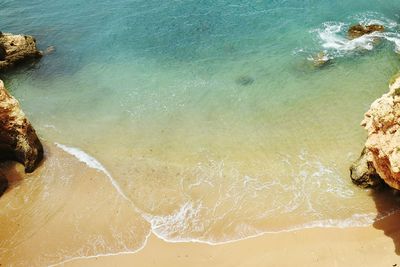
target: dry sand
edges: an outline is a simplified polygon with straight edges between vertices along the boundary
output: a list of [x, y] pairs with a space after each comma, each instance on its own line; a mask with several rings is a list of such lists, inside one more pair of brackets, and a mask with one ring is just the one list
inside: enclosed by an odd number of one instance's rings
[[[114, 253], [137, 250], [151, 226], [141, 218], [113, 187], [105, 174], [87, 166], [72, 156], [55, 147], [47, 147], [47, 162], [36, 172], [35, 177], [25, 177], [23, 183], [18, 181], [19, 174], [13, 175], [16, 180], [11, 180], [13, 186], [0, 200], [0, 266], [45, 266], [52, 264], [59, 266], [159, 266], [163, 267], [196, 266], [361, 266], [400, 266], [400, 212], [378, 221], [373, 226], [356, 228], [316, 228], [262, 235], [258, 237], [220, 245], [212, 245], [196, 243], [169, 243], [151, 235], [143, 248], [135, 253], [127, 253], [122, 255], [81, 258], [58, 264], [66, 259], [99, 253]], [[378, 211], [387, 211], [390, 202], [371, 194]], [[141, 239], [137, 237], [140, 232], [144, 233]], [[58, 177], [68, 177], [63, 181]]]
[[397, 254], [400, 249], [400, 214], [395, 214], [370, 227], [341, 229], [335, 228], [317, 228], [274, 234], [267, 234], [259, 237], [226, 244], [213, 246], [205, 244], [193, 243], [167, 243], [154, 236], [150, 237], [146, 246], [140, 251], [134, 254], [100, 257], [75, 260], [64, 265], [66, 266], [139, 266], [143, 267], [150, 266], [174, 267], [185, 266], [216, 266], [220, 267], [235, 266], [245, 267], [250, 266], [353, 266], [400, 266], [400, 258]]

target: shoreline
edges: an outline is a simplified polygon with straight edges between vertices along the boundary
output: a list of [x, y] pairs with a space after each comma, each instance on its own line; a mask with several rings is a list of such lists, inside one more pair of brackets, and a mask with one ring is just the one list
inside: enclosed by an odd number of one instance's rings
[[[122, 255], [99, 256], [77, 259], [57, 264], [52, 266], [131, 266], [135, 264], [142, 266], [229, 266], [292, 266], [296, 264], [302, 266], [353, 266], [393, 266], [399, 262], [396, 252], [399, 246], [400, 236], [400, 227], [393, 227], [393, 223], [400, 218], [400, 214], [396, 214], [384, 219], [380, 226], [373, 226], [357, 228], [312, 228], [283, 233], [269, 234], [245, 240], [219, 245], [212, 245], [197, 243], [172, 243], [163, 241], [152, 234], [147, 241], [145, 246], [139, 251]], [[321, 236], [330, 242], [321, 246]]]
[[[108, 179], [115, 192], [128, 202], [132, 207], [144, 220], [148, 222], [151, 228], [147, 236], [153, 235], [167, 243], [194, 243], [205, 244], [213, 246], [223, 245], [260, 237], [271, 234], [287, 233], [309, 229], [336, 229], [359, 228], [369, 227], [376, 223], [396, 214], [400, 214], [400, 208], [396, 208], [392, 207], [391, 209], [386, 208], [381, 211], [366, 213], [354, 213], [349, 217], [341, 219], [335, 219], [331, 218], [318, 220], [313, 220], [304, 223], [294, 224], [285, 228], [277, 228], [273, 230], [258, 230], [258, 233], [251, 234], [243, 237], [234, 238], [223, 241], [216, 241], [193, 238], [171, 239], [158, 233], [154, 228], [152, 220], [152, 215], [148, 214], [144, 211], [139, 209], [126, 195], [118, 182], [110, 173], [105, 166], [94, 157], [79, 148], [72, 147], [57, 143], [54, 143], [55, 146], [61, 149], [66, 153], [74, 157], [80, 162], [84, 163], [88, 167], [97, 171], [105, 175]], [[371, 198], [376, 197], [378, 203], [385, 205], [385, 204], [391, 202], [378, 196], [376, 192], [371, 194]], [[389, 194], [390, 190], [386, 189], [384, 194]], [[123, 253], [134, 253], [132, 252], [120, 252]]]
[[[270, 246], [270, 242], [274, 243], [276, 241], [268, 241], [269, 238], [273, 239], [277, 236], [283, 235], [284, 239], [299, 235], [303, 235], [314, 238], [314, 234], [327, 231], [329, 235], [338, 235], [343, 239], [349, 232], [358, 236], [361, 233], [367, 232], [368, 235], [376, 235], [372, 232], [376, 232], [373, 225], [372, 225], [343, 227], [335, 226], [313, 226], [301, 228], [296, 228], [273, 232], [264, 232], [257, 235], [229, 241], [217, 243], [206, 242], [197, 240], [187, 241], [170, 241], [157, 235], [152, 231], [149, 232], [143, 245], [139, 248], [133, 251], [125, 251], [116, 253], [102, 254], [72, 258], [61, 262], [49, 265], [48, 267], [63, 266], [111, 266], [109, 262], [116, 260], [119, 266], [129, 266], [137, 258], [143, 266], [147, 266], [148, 254], [158, 253], [161, 247], [170, 251], [168, 253], [176, 254], [182, 249], [193, 248], [196, 254], [203, 250], [210, 250], [214, 247], [222, 247], [222, 251], [230, 250], [234, 247], [239, 247], [244, 243], [245, 248], [250, 245], [263, 243]], [[400, 213], [396, 211], [380, 220], [396, 220], [400, 219]], [[166, 263], [172, 266], [181, 266], [173, 260]], [[385, 246], [389, 247], [389, 243], [385, 242]], [[400, 232], [400, 227], [395, 230]], [[318, 245], [318, 240], [313, 244]], [[349, 241], [345, 239], [344, 242]]]
[[[1, 199], [6, 203], [21, 194], [37, 187], [45, 177], [46, 170], [58, 161], [67, 163], [72, 173], [67, 173], [68, 180], [65, 182], [69, 189], [59, 187], [56, 177], [60, 174], [55, 174], [52, 180], [47, 181], [50, 191], [41, 193], [44, 198], [39, 197], [42, 201], [35, 204], [27, 210], [33, 210], [42, 205], [47, 206], [41, 208], [52, 212], [48, 215], [51, 219], [46, 223], [47, 227], [34, 230], [35, 234], [20, 247], [8, 247], [13, 249], [12, 254], [5, 256], [0, 263], [15, 263], [18, 267], [19, 261], [24, 262], [30, 259], [40, 266], [86, 266], [115, 266], [109, 262], [115, 259], [120, 262], [116, 266], [129, 266], [133, 263], [139, 262], [141, 266], [151, 266], [147, 256], [142, 255], [161, 253], [167, 262], [171, 264], [158, 266], [187, 266], [194, 263], [186, 262], [181, 264], [176, 260], [183, 258], [170, 258], [183, 249], [196, 252], [194, 261], [201, 264], [201, 255], [208, 254], [215, 254], [214, 250], [229, 254], [233, 251], [242, 249], [255, 252], [251, 255], [241, 254], [246, 258], [255, 258], [263, 256], [265, 252], [252, 248], [265, 247], [275, 248], [275, 244], [284, 247], [290, 247], [294, 244], [293, 238], [298, 235], [302, 235], [307, 242], [308, 249], [313, 249], [321, 243], [321, 236], [327, 235], [335, 238], [342, 237], [337, 241], [348, 243], [354, 234], [370, 236], [371, 241], [381, 235], [374, 225], [379, 225], [386, 232], [391, 233], [393, 228], [400, 217], [400, 212], [389, 213], [391, 210], [386, 207], [395, 198], [386, 199], [372, 198], [371, 202], [377, 199], [377, 212], [389, 214], [383, 217], [372, 214], [368, 215], [365, 221], [360, 220], [364, 225], [357, 227], [349, 227], [348, 219], [340, 220], [323, 220], [294, 226], [290, 229], [286, 229], [274, 232], [263, 232], [256, 236], [248, 237], [216, 244], [209, 244], [205, 242], [185, 241], [166, 241], [156, 235], [150, 221], [144, 218], [143, 214], [134, 212], [128, 202], [116, 189], [105, 171], [100, 168], [96, 159], [85, 153], [85, 158], [90, 159], [91, 166], [86, 162], [76, 157], [75, 153], [69, 153], [58, 145], [46, 145], [46, 163], [38, 169], [39, 176], [35, 179], [30, 178], [23, 179], [28, 182], [19, 184], [17, 177], [12, 184], [12, 190]], [[92, 243], [87, 243], [84, 230], [93, 229], [97, 234], [89, 238], [100, 238], [112, 243], [126, 242], [127, 247], [122, 243], [116, 247], [92, 248], [88, 251], [82, 250]], [[90, 206], [99, 201], [105, 204], [100, 211], [86, 215], [75, 208], [81, 205]], [[141, 235], [136, 235], [126, 224], [132, 220], [136, 220], [143, 225]], [[121, 235], [117, 235], [109, 228], [109, 218], [115, 218], [120, 224]], [[58, 233], [57, 238], [51, 237], [50, 241], [38, 251], [36, 247], [32, 245], [43, 238], [50, 238], [54, 233]], [[17, 164], [9, 169], [11, 175], [21, 174], [21, 165]], [[219, 262], [210, 261], [209, 265], [216, 266], [227, 266], [222, 263], [229, 259], [218, 258]], [[68, 244], [72, 246], [69, 252], [59, 253], [63, 246]], [[84, 221], [76, 222], [76, 217], [89, 216], [91, 221]], [[7, 237], [14, 230], [6, 229], [0, 235]], [[339, 221], [336, 226], [322, 226], [325, 221], [332, 225], [332, 221]], [[71, 226], [72, 222], [83, 228], [77, 232]], [[60, 262], [46, 256], [51, 254], [58, 255]], [[280, 253], [276, 253], [275, 260], [267, 263], [279, 262]], [[350, 218], [359, 221], [362, 216], [355, 214]], [[117, 200], [115, 204], [104, 202], [104, 198], [108, 198], [113, 202]], [[16, 223], [16, 231], [26, 231]], [[74, 234], [77, 240], [69, 240], [69, 234]], [[60, 214], [57, 207], [65, 206]], [[114, 213], [121, 209], [127, 213]], [[48, 193], [53, 201], [46, 200]], [[16, 220], [25, 220], [23, 216]], [[61, 243], [58, 238], [64, 236]], [[299, 257], [303, 253], [299, 250]], [[62, 172], [62, 168], [56, 170]], [[103, 189], [98, 193], [99, 188]], [[84, 178], [91, 177], [89, 180]]]
[[[349, 64], [318, 71], [303, 69], [305, 65], [293, 66], [293, 55], [281, 52], [286, 44], [292, 49], [290, 38], [272, 50], [244, 50], [243, 57], [230, 48], [235, 62], [226, 61], [223, 51], [210, 65], [188, 58], [193, 68], [184, 65], [166, 70], [158, 61], [141, 65], [142, 59], [130, 62], [118, 61], [120, 45], [109, 57], [107, 50], [100, 58], [81, 49], [85, 38], [72, 35], [60, 40], [61, 54], [48, 66], [67, 65], [60, 75], [44, 75], [54, 67], [48, 67], [18, 84], [17, 97], [26, 100], [27, 110], [33, 114], [35, 125], [43, 131], [46, 158], [34, 174], [24, 174], [20, 164], [3, 163], [10, 177], [10, 189], [0, 199], [0, 266], [127, 266], [198, 267], [303, 266], [398, 266], [400, 262], [400, 197], [389, 190], [364, 191], [351, 184], [346, 167], [361, 134], [353, 129], [354, 119], [371, 97], [379, 91], [375, 88], [392, 62], [377, 54], [387, 55], [387, 50], [381, 50], [369, 58], [357, 61], [357, 72], [350, 71], [355, 65]], [[332, 63], [324, 51], [316, 61], [321, 67]], [[88, 43], [88, 48], [105, 38], [100, 30]], [[66, 50], [71, 58], [77, 54], [79, 60], [61, 60]], [[198, 51], [204, 55], [213, 55], [211, 41], [210, 50]], [[343, 56], [350, 40], [338, 49]], [[305, 32], [294, 19], [295, 31]], [[178, 52], [178, 58], [184, 62], [185, 53]], [[69, 40], [75, 49], [67, 50]], [[197, 72], [203, 67], [207, 67], [203, 74]], [[276, 63], [270, 54], [280, 58]], [[84, 33], [86, 24], [79, 29]]]

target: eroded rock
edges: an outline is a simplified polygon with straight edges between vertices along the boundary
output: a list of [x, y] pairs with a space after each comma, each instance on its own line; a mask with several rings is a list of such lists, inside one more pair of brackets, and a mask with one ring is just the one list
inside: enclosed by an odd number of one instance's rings
[[32, 36], [26, 35], [15, 35], [8, 33], [0, 33], [0, 72], [11, 68], [25, 61], [40, 58], [44, 54], [37, 49], [36, 44], [36, 40]]
[[373, 164], [373, 157], [371, 152], [365, 148], [364, 148], [359, 158], [351, 165], [350, 170], [350, 175], [352, 180], [354, 184], [364, 188], [374, 188], [382, 184], [384, 182], [377, 173]]
[[32, 172], [37, 166], [43, 158], [43, 147], [30, 123], [21, 109], [17, 100], [9, 94], [1, 80], [0, 81], [0, 160], [15, 160], [25, 165], [25, 172]]
[[372, 162], [377, 174], [390, 186], [396, 189], [400, 189], [400, 75], [396, 75], [392, 80], [389, 87], [389, 92], [373, 102], [369, 110], [365, 113], [365, 117], [361, 124], [368, 132], [367, 140], [365, 146], [366, 152], [370, 153], [372, 158]]
[[361, 36], [375, 32], [382, 32], [385, 30], [384, 26], [376, 24], [366, 25], [357, 24], [350, 27], [348, 31], [348, 35], [349, 39], [353, 39], [361, 37]]

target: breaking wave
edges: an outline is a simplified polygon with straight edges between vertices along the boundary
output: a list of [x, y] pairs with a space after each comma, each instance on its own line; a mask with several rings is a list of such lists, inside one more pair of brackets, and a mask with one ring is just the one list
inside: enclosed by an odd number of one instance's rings
[[[359, 52], [372, 50], [379, 45], [380, 40], [389, 44], [396, 53], [400, 53], [400, 33], [398, 33], [399, 27], [398, 23], [396, 21], [386, 18], [380, 14], [375, 12], [366, 12], [368, 13], [359, 14], [348, 18], [348, 21], [330, 21], [323, 23], [320, 27], [310, 31], [315, 37], [316, 42], [318, 46], [307, 59], [312, 60], [316, 53], [323, 52], [325, 60], [353, 55]], [[374, 24], [384, 25], [385, 29], [385, 32], [375, 32], [350, 40], [346, 35], [350, 26], [355, 24], [369, 25]], [[305, 51], [302, 49], [298, 51]]]
[[[290, 166], [294, 164], [300, 165], [301, 171], [293, 174], [290, 180], [291, 184], [276, 179], [265, 182], [256, 177], [236, 175], [233, 180], [233, 171], [229, 171], [229, 181], [225, 180], [223, 173], [227, 171], [223, 164], [215, 164], [210, 167], [198, 166], [197, 179], [189, 182], [181, 180], [183, 190], [186, 197], [186, 202], [182, 203], [179, 208], [166, 214], [151, 214], [135, 208], [146, 221], [150, 223], [152, 233], [164, 240], [170, 242], [198, 242], [210, 244], [219, 244], [241, 240], [267, 234], [294, 231], [309, 228], [331, 228], [364, 227], [369, 226], [375, 221], [399, 211], [395, 210], [378, 215], [372, 212], [353, 214], [346, 218], [331, 218], [325, 215], [319, 220], [321, 206], [327, 203], [320, 197], [315, 197], [315, 191], [333, 195], [342, 199], [352, 198], [354, 194], [332, 168], [328, 168], [303, 151], [296, 159], [286, 157], [282, 159], [283, 164]], [[116, 191], [134, 206], [132, 200], [126, 196], [122, 189], [106, 168], [96, 159], [80, 149], [56, 143], [57, 146], [88, 166], [105, 174], [109, 179]], [[251, 221], [266, 221], [275, 215], [290, 214], [297, 217], [300, 211], [306, 212], [310, 219], [304, 223], [270, 227], [265, 228], [251, 225]], [[259, 210], [258, 212], [246, 213], [249, 207], [260, 201], [267, 201], [268, 199], [279, 206], [272, 206], [270, 210]], [[212, 195], [218, 195], [212, 202], [191, 193], [202, 187]], [[279, 199], [278, 195], [292, 190], [293, 196], [288, 200]], [[219, 175], [217, 179], [209, 179], [212, 173]], [[225, 225], [229, 226], [230, 234], [226, 233]], [[222, 236], [215, 235], [219, 231], [224, 232]]]

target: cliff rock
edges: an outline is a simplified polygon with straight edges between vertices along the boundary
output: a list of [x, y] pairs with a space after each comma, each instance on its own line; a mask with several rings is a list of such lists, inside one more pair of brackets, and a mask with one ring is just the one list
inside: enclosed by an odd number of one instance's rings
[[383, 184], [383, 181], [377, 173], [375, 168], [373, 165], [373, 157], [371, 152], [365, 148], [364, 148], [359, 158], [354, 162], [350, 168], [350, 175], [353, 183], [361, 187], [366, 188], [373, 188]]
[[42, 52], [39, 51], [36, 46], [36, 40], [32, 36], [26, 35], [15, 35], [8, 33], [0, 33], [0, 72], [11, 68], [25, 61], [42, 57]]
[[32, 172], [37, 166], [43, 158], [43, 147], [30, 123], [21, 109], [17, 100], [9, 94], [1, 80], [0, 81], [0, 160], [15, 160], [25, 165], [25, 172]]
[[[365, 114], [364, 119], [361, 124], [366, 129], [368, 134], [365, 149], [366, 153], [369, 153], [369, 159], [365, 161], [373, 164], [370, 166], [375, 169], [377, 174], [390, 186], [400, 190], [400, 75], [396, 75], [392, 80], [389, 87], [389, 92], [373, 102], [370, 108]], [[361, 168], [353, 164], [352, 169], [357, 168], [361, 174], [362, 172]]]

